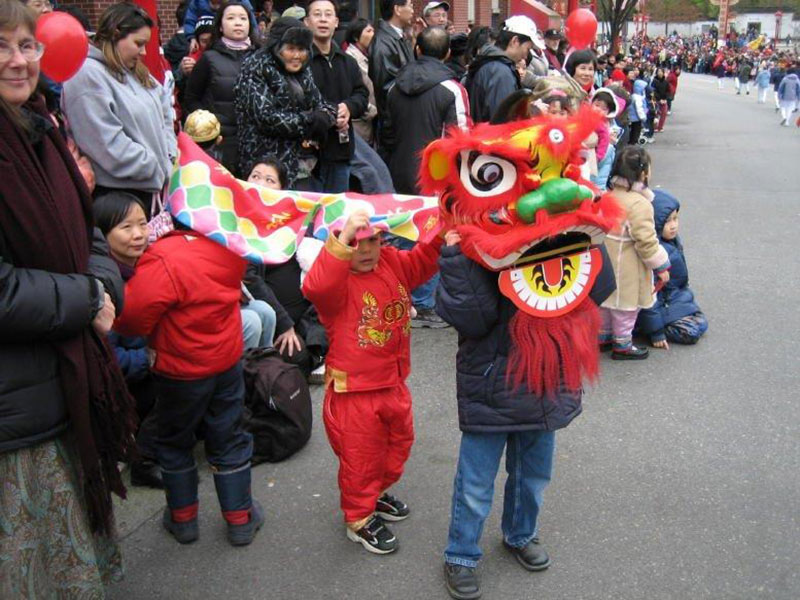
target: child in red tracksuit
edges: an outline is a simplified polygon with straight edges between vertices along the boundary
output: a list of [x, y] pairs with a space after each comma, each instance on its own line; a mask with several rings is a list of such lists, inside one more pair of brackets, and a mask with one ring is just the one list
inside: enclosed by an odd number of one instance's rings
[[404, 383], [410, 369], [410, 291], [431, 278], [436, 271], [441, 238], [429, 244], [418, 244], [409, 252], [381, 246], [379, 233], [356, 242], [356, 233], [371, 228], [367, 212], [356, 212], [350, 216], [338, 238], [332, 234], [303, 282], [303, 292], [316, 307], [331, 344], [326, 360], [326, 392], [323, 415], [328, 438], [340, 464], [338, 478], [348, 539], [377, 554], [387, 554], [397, 549], [397, 540], [383, 522], [404, 520], [410, 513], [407, 506], [386, 492], [401, 476], [414, 439], [410, 392]]

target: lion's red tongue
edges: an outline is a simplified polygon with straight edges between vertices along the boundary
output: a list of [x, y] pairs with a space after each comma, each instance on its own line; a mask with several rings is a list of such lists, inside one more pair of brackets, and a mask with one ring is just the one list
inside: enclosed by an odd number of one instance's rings
[[563, 275], [563, 263], [561, 257], [557, 257], [542, 263], [544, 278], [548, 286], [553, 287], [558, 287], [562, 281]]

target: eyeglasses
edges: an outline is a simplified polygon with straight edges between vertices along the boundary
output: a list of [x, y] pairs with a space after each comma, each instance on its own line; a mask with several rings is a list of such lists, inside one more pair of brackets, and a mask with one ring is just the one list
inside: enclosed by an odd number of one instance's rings
[[[45, 49], [44, 45], [37, 41], [27, 41], [17, 46], [20, 52], [27, 62], [35, 62], [41, 59]], [[0, 40], [0, 62], [4, 63], [10, 61], [14, 55], [14, 46], [4, 41]]]
[[28, 3], [28, 5], [31, 8], [39, 10], [47, 8], [52, 9], [53, 7], [52, 3], [46, 0], [34, 0]]

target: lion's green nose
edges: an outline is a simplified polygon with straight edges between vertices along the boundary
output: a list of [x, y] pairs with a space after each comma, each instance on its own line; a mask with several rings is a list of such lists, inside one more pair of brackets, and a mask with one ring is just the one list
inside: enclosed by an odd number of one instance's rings
[[567, 178], [561, 178], [548, 181], [535, 190], [524, 195], [517, 201], [516, 211], [520, 219], [527, 223], [533, 223], [537, 212], [542, 208], [550, 214], [556, 214], [569, 211], [578, 207], [582, 201], [593, 197], [593, 192], [587, 187]]

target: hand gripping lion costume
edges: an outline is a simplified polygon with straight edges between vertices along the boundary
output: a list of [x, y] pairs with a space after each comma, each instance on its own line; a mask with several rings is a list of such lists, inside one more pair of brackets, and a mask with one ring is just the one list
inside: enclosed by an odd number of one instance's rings
[[512, 345], [506, 378], [515, 388], [523, 384], [540, 396], [554, 397], [561, 386], [577, 391], [585, 380], [593, 381], [598, 373], [598, 352], [599, 310], [588, 294], [603, 264], [600, 248], [605, 236], [619, 222], [622, 212], [610, 194], [599, 194], [590, 182], [580, 179], [581, 143], [598, 127], [601, 117], [586, 105], [568, 119], [546, 115], [497, 125], [481, 124], [468, 131], [452, 129], [447, 137], [432, 142], [423, 153], [420, 177], [424, 193], [439, 196], [441, 218], [445, 228], [455, 228], [461, 237], [461, 250], [468, 258], [497, 273], [500, 292], [519, 308], [509, 325]]

